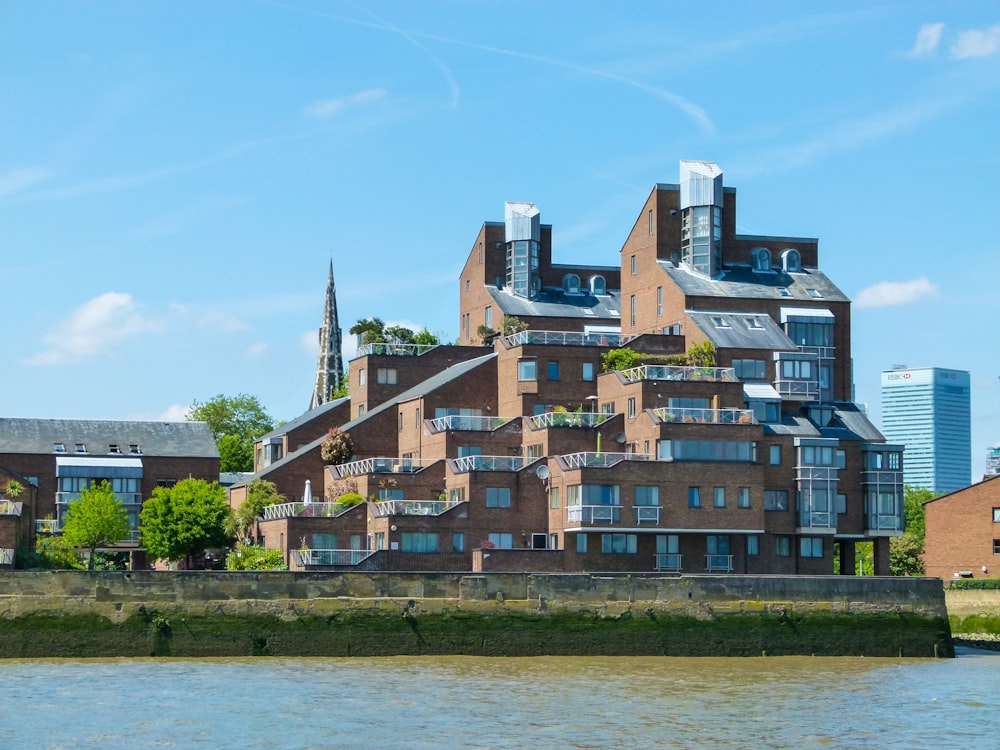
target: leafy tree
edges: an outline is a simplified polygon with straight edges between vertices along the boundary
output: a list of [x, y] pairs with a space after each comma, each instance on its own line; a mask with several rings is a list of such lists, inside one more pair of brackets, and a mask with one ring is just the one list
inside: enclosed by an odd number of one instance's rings
[[425, 327], [419, 332], [414, 332], [411, 328], [400, 325], [387, 326], [380, 318], [374, 317], [366, 319], [362, 319], [349, 329], [349, 333], [358, 336], [360, 345], [376, 343], [435, 345], [440, 344], [440, 338], [432, 333]]
[[209, 483], [198, 478], [179, 481], [173, 488], [159, 487], [154, 489], [152, 497], [145, 503], [140, 515], [143, 543], [152, 558], [173, 561], [184, 559], [189, 567], [192, 557], [208, 549], [228, 546], [231, 540], [226, 530], [232, 512], [227, 503], [224, 489], [216, 482]]
[[109, 482], [105, 480], [98, 484], [94, 482], [80, 493], [80, 497], [70, 503], [63, 526], [63, 540], [74, 548], [89, 550], [88, 570], [94, 570], [96, 548], [101, 545], [112, 545], [127, 537], [131, 530], [127, 513], [111, 489]]
[[355, 447], [348, 433], [334, 426], [329, 432], [327, 437], [321, 445], [321, 456], [324, 462], [331, 464], [340, 464], [349, 462], [355, 451]]
[[286, 502], [286, 497], [278, 493], [275, 483], [257, 477], [247, 485], [247, 492], [245, 500], [231, 517], [227, 530], [231, 535], [236, 537], [239, 543], [245, 545], [252, 545], [252, 534], [256, 520], [264, 515], [264, 509], [269, 506]]
[[605, 354], [602, 359], [602, 363], [603, 371], [608, 372], [630, 369], [639, 366], [641, 359], [641, 355], [629, 347], [622, 348], [612, 349]]
[[925, 535], [925, 512], [924, 503], [939, 496], [929, 489], [907, 486], [904, 489], [904, 507], [905, 529], [903, 536], [890, 538], [890, 567], [892, 575], [923, 575], [925, 570], [923, 558]]
[[220, 394], [204, 403], [195, 401], [186, 417], [191, 421], [205, 421], [220, 451], [220, 470], [226, 472], [253, 471], [253, 444], [256, 439], [274, 428], [274, 421], [255, 396], [241, 394], [231, 397]]
[[413, 339], [413, 343], [420, 345], [441, 345], [440, 337], [432, 333], [425, 327], [422, 330], [414, 334]]
[[526, 330], [528, 327], [526, 323], [514, 316], [504, 315], [502, 324], [503, 334], [507, 336]]
[[493, 329], [489, 326], [482, 324], [477, 329], [477, 335], [483, 345], [491, 345], [500, 334], [500, 332]]
[[385, 326], [383, 321], [376, 317], [358, 320], [356, 324], [349, 329], [350, 334], [358, 336], [360, 345], [364, 345], [372, 343], [379, 343], [385, 341]]
[[711, 342], [707, 340], [700, 344], [689, 347], [686, 357], [689, 365], [697, 367], [714, 367], [716, 363], [715, 349]]

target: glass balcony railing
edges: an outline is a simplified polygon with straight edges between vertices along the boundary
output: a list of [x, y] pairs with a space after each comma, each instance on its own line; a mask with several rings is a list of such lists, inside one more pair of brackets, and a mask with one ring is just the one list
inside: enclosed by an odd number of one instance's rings
[[490, 456], [476, 455], [460, 457], [454, 460], [455, 471], [461, 473], [476, 471], [518, 471], [524, 467], [526, 458], [519, 456]]
[[374, 508], [374, 515], [381, 517], [390, 516], [437, 516], [455, 507], [465, 501], [439, 500], [435, 501], [390, 500], [376, 501]]
[[665, 572], [681, 572], [682, 568], [682, 555], [678, 553], [657, 553], [655, 556], [655, 570]]
[[408, 458], [402, 459], [391, 457], [376, 457], [335, 465], [330, 468], [339, 478], [353, 477], [376, 473], [414, 473], [434, 463], [436, 460], [416, 459]]
[[408, 344], [404, 344], [384, 342], [374, 342], [363, 345], [357, 349], [357, 357], [373, 355], [402, 356], [418, 356], [434, 348], [439, 345]]
[[292, 550], [292, 554], [297, 555], [300, 563], [303, 567], [314, 566], [355, 566], [374, 554], [374, 550], [332, 549], [301, 549], [299, 550]]
[[659, 525], [660, 513], [660, 506], [633, 506], [635, 513], [635, 520], [637, 525], [647, 523], [655, 525]]
[[706, 572], [733, 572], [733, 555], [727, 554], [709, 554], [705, 556], [706, 558]]
[[583, 452], [558, 456], [557, 459], [568, 469], [572, 469], [593, 467], [604, 468], [626, 461], [647, 461], [654, 460], [655, 456], [648, 454], [632, 453]]
[[560, 331], [526, 330], [502, 338], [504, 345], [509, 348], [529, 344], [619, 347], [633, 337], [619, 333], [589, 333]]
[[567, 524], [578, 524], [582, 523], [591, 524], [596, 523], [600, 524], [617, 523], [621, 522], [621, 506], [603, 505], [576, 505], [567, 507]]
[[662, 423], [688, 423], [726, 425], [739, 424], [751, 425], [758, 424], [752, 410], [736, 409], [679, 408], [661, 408], [653, 409], [654, 416]]
[[346, 506], [340, 503], [317, 502], [311, 503], [291, 502], [268, 506], [264, 508], [264, 520], [272, 520], [293, 517], [306, 517], [310, 518], [325, 517], [334, 517], [348, 510], [350, 506]]
[[583, 427], [590, 428], [595, 427], [610, 419], [613, 415], [601, 413], [587, 412], [548, 412], [528, 418], [532, 429], [540, 429], [552, 427]]
[[509, 422], [510, 418], [479, 416], [468, 416], [451, 415], [430, 420], [433, 432], [441, 432], [458, 430], [471, 431], [492, 431]]
[[704, 367], [645, 365], [638, 367], [620, 371], [623, 378], [628, 381], [640, 381], [644, 380], [720, 382], [739, 382], [733, 368]]

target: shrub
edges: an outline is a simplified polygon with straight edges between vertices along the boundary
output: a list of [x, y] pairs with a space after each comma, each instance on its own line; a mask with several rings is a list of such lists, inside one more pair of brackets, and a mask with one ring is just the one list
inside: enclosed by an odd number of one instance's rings
[[329, 432], [327, 437], [321, 447], [321, 455], [324, 462], [331, 464], [341, 464], [349, 462], [354, 454], [355, 447], [348, 433], [334, 427]]
[[249, 571], [288, 570], [280, 550], [268, 549], [258, 545], [237, 544], [235, 549], [228, 554], [225, 561], [226, 569], [232, 571], [245, 570]]

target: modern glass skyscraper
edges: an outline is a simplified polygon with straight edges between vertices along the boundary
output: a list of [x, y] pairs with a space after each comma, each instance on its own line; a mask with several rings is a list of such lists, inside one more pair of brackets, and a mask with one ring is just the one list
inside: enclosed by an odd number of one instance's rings
[[970, 372], [935, 368], [883, 370], [881, 382], [882, 408], [882, 431], [888, 442], [904, 444], [904, 484], [946, 493], [968, 486], [971, 480]]

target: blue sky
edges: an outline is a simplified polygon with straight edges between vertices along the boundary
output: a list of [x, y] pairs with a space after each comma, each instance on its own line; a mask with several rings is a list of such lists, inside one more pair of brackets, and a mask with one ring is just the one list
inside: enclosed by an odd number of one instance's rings
[[502, 220], [504, 200], [533, 201], [553, 228], [555, 261], [611, 264], [655, 182], [677, 182], [679, 159], [715, 160], [739, 195], [740, 232], [819, 237], [823, 270], [854, 300], [853, 349], [857, 397], [880, 423], [879, 372], [896, 364], [970, 369], [973, 383], [973, 476], [982, 473], [986, 446], [1000, 441], [1000, 352], [988, 334], [1000, 317], [996, 176], [1000, 162], [1000, 7], [994, 2], [683, 3], [677, 2], [340, 2], [336, 0], [114, 2], [0, 1], [0, 260], [6, 355], [0, 373], [0, 414], [25, 417], [178, 418], [193, 401], [242, 392], [256, 394], [277, 419], [293, 419], [309, 405], [328, 263], [333, 257], [343, 328], [368, 315], [430, 328], [446, 339], [458, 338], [458, 273], [483, 220]]

